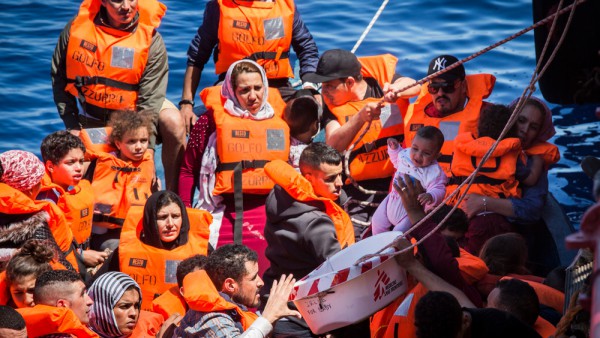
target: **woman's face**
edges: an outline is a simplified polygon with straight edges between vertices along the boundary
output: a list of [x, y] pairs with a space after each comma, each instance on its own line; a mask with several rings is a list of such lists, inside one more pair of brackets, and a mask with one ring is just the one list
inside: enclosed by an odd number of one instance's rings
[[237, 75], [236, 84], [235, 95], [242, 109], [247, 110], [254, 115], [259, 111], [262, 103], [265, 89], [263, 85], [262, 77], [260, 73], [252, 72], [244, 72]]
[[517, 121], [518, 135], [521, 141], [523, 149], [527, 149], [533, 144], [539, 133], [541, 129], [544, 119], [544, 113], [535, 106], [530, 104], [526, 104], [520, 114]]
[[169, 243], [177, 239], [179, 235], [182, 223], [182, 213], [181, 209], [178, 204], [172, 202], [167, 205], [162, 207], [157, 213], [157, 223], [160, 240], [166, 243]]
[[139, 292], [135, 289], [130, 289], [126, 291], [116, 304], [113, 309], [117, 327], [122, 334], [131, 334], [135, 327], [139, 316], [140, 308], [140, 297]]
[[33, 294], [36, 279], [36, 275], [30, 275], [28, 276], [22, 277], [12, 282], [9, 288], [13, 301], [18, 308], [34, 307]]

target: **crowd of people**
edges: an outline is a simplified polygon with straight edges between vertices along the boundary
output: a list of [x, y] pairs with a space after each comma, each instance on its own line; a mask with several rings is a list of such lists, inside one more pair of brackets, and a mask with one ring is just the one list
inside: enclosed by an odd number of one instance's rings
[[[209, 0], [203, 20], [190, 45], [182, 93], [178, 107], [166, 99], [168, 67], [167, 50], [157, 29], [167, 7], [155, 0], [84, 0], [79, 10], [60, 35], [52, 61], [51, 75], [55, 103], [66, 128], [46, 136], [40, 144], [41, 160], [31, 152], [15, 149], [0, 154], [0, 337], [420, 337], [581, 337], [586, 328], [568, 325], [574, 316], [564, 313], [565, 266], [531, 266], [527, 258], [538, 231], [548, 190], [548, 168], [561, 158], [557, 147], [548, 141], [555, 134], [551, 112], [543, 101], [534, 97], [506, 104], [487, 102], [496, 82], [492, 74], [468, 74], [455, 56], [441, 54], [430, 61], [426, 72], [433, 78], [422, 85], [398, 72], [397, 58], [389, 54], [360, 57], [339, 48], [320, 53], [293, 0], [257, 1]], [[316, 336], [289, 298], [294, 284], [332, 256], [363, 239], [390, 231], [399, 233], [393, 245], [398, 251], [409, 247], [409, 240], [423, 240], [416, 251], [408, 250], [395, 258], [408, 275], [407, 292], [366, 320]], [[193, 110], [201, 74], [212, 53], [219, 81], [198, 94], [207, 110], [198, 115]], [[291, 88], [290, 46], [300, 61], [301, 89]], [[161, 142], [165, 184], [156, 176], [154, 148]], [[462, 183], [480, 166], [468, 191]], [[326, 142], [312, 142], [321, 129]], [[507, 129], [512, 114], [519, 114], [513, 126]]]

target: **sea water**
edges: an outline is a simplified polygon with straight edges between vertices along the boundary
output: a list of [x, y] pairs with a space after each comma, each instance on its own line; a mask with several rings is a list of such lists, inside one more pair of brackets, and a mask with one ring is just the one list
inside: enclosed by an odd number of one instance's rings
[[[0, 103], [0, 152], [12, 149], [23, 149], [39, 154], [39, 145], [44, 136], [64, 127], [53, 102], [50, 74], [50, 61], [59, 35], [65, 24], [77, 13], [80, 2], [72, 0], [18, 1], [0, 0]], [[425, 77], [429, 60], [440, 54], [451, 54], [462, 59], [533, 24], [531, 0], [440, 1], [436, 0], [390, 0], [356, 52], [358, 56], [389, 53], [398, 57], [397, 73], [417, 79]], [[594, 115], [595, 107], [552, 107], [558, 134], [551, 140], [561, 148], [562, 160], [550, 170], [550, 188], [576, 226], [583, 212], [591, 203], [591, 181], [580, 171], [579, 162], [586, 155], [600, 156], [599, 135], [600, 124]], [[330, 0], [297, 0], [298, 9], [321, 51], [336, 48], [352, 49], [382, 3], [378, 1]], [[465, 65], [467, 73], [492, 73], [498, 80], [489, 102], [508, 104], [522, 93], [531, 79], [536, 60], [533, 36], [532, 31], [472, 60]], [[159, 29], [168, 50], [170, 71], [167, 98], [176, 103], [180, 100], [188, 46], [202, 20], [206, 0], [163, 0], [169, 9]], [[216, 81], [212, 60], [205, 68], [199, 88], [211, 85]], [[163, 166], [157, 161], [161, 176]], [[538, 90], [535, 95], [542, 96]]]

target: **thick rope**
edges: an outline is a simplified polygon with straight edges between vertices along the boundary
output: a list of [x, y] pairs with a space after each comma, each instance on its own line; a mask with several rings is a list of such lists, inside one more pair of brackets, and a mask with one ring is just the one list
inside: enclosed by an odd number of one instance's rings
[[[492, 146], [484, 156], [475, 171], [470, 175], [447, 197], [436, 207], [428, 214], [404, 233], [400, 237], [405, 237], [422, 224], [441, 208], [443, 204], [450, 200], [459, 193], [461, 188], [466, 184], [468, 185], [464, 193], [460, 195], [458, 200], [453, 207], [437, 226], [420, 240], [397, 252], [394, 255], [400, 254], [413, 249], [439, 230], [465, 197], [473, 182], [474, 177], [496, 148], [499, 142], [508, 132], [517, 119], [519, 114], [523, 107], [525, 102], [532, 94], [535, 90], [534, 84], [541, 78], [556, 55], [565, 38], [573, 18], [576, 6], [587, 0], [576, 0], [573, 4], [561, 10], [538, 22], [534, 26], [542, 22], [547, 22], [549, 18], [555, 18], [541, 55], [537, 64], [530, 83], [524, 91], [516, 105], [510, 118], [497, 141]], [[543, 57], [549, 45], [550, 39], [555, 29], [556, 23], [560, 14], [565, 13], [568, 9], [572, 9], [567, 22], [560, 39], [548, 60], [540, 72], [537, 72], [543, 62]], [[465, 58], [459, 62], [465, 62], [473, 58]], [[456, 63], [443, 70], [446, 71], [458, 63]], [[374, 254], [379, 255], [386, 247]], [[357, 264], [366, 259], [362, 258], [354, 264]], [[563, 0], [561, 0], [558, 9], [562, 6]], [[371, 258], [374, 255], [369, 255], [365, 258]]]
[[[586, 1], [587, 0], [581, 0], [570, 5], [556, 12], [528, 27], [510, 36], [487, 47], [437, 72], [423, 78], [394, 92], [395, 93], [400, 93], [417, 85], [423, 84], [431, 79], [439, 76], [489, 51], [528, 32], [548, 22], [553, 19], [556, 21], [559, 16], [574, 8], [576, 6]], [[357, 189], [365, 194], [386, 194], [387, 192], [371, 190], [366, 189], [362, 187], [354, 180], [349, 171], [348, 164], [349, 157], [351, 152], [369, 130], [372, 122], [369, 122], [356, 140], [346, 151], [344, 159], [345, 172], [350, 181]], [[385, 100], [383, 99], [378, 103], [382, 104]], [[470, 179], [464, 182], [470, 182]]]
[[384, 0], [383, 2], [376, 13], [367, 27], [355, 44], [351, 51], [351, 53], [355, 53], [372, 28], [374, 24], [375, 23], [389, 1], [390, 0]]

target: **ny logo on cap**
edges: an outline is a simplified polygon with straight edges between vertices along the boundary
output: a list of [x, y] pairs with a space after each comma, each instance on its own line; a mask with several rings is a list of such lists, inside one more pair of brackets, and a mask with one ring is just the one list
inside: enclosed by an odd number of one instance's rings
[[439, 71], [446, 68], [446, 64], [447, 60], [443, 57], [440, 57], [436, 59], [434, 63], [433, 70], [438, 71]]

